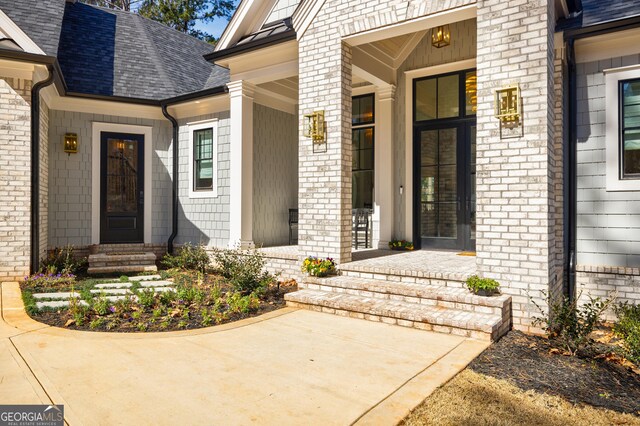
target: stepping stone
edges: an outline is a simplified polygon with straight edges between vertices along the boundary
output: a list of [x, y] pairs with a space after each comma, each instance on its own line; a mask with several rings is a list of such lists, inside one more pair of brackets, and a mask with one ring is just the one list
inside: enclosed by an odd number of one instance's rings
[[80, 294], [75, 292], [59, 292], [55, 293], [37, 293], [32, 295], [36, 299], [68, 299], [72, 297], [76, 298], [80, 297]]
[[149, 287], [162, 287], [173, 286], [174, 284], [173, 282], [167, 281], [151, 281], [147, 282], [140, 282], [140, 286], [144, 288], [144, 287], [148, 288]]
[[171, 287], [154, 287], [153, 290], [157, 293], [166, 292], [173, 291], [171, 292], [175, 292], [177, 291], [175, 288]]
[[96, 289], [116, 289], [125, 288], [129, 288], [133, 285], [130, 283], [121, 282], [117, 283], [106, 283], [94, 285]]
[[89, 291], [92, 292], [90, 293], [99, 295], [103, 293], [106, 295], [122, 295], [131, 294], [131, 291], [127, 289], [94, 289]]
[[130, 282], [131, 281], [135, 281], [139, 282], [141, 281], [160, 280], [162, 276], [158, 275], [142, 275], [144, 276], [139, 276], [129, 277]]
[[[58, 301], [36, 302], [36, 306], [38, 309], [49, 308], [61, 308], [68, 307], [69, 305], [69, 301], [67, 300], [62, 300]], [[88, 305], [85, 301], [81, 300], [79, 303], [85, 306], [89, 306]]]

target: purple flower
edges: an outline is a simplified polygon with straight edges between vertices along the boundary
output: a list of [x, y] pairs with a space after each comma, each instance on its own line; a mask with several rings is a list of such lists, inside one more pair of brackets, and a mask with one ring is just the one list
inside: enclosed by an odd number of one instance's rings
[[115, 306], [111, 306], [110, 305], [109, 310], [111, 313], [115, 313], [116, 309], [115, 310]]

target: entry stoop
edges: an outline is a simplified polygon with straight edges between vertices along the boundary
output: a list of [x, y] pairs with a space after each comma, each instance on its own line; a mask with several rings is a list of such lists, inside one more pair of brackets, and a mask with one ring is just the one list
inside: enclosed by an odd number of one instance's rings
[[511, 297], [504, 295], [485, 297], [473, 295], [467, 289], [453, 285], [435, 285], [420, 283], [411, 283], [375, 278], [366, 278], [345, 275], [327, 278], [309, 278], [299, 285], [299, 291], [285, 295], [288, 306], [303, 308], [345, 316], [375, 321], [485, 340], [495, 341], [508, 332], [511, 327]]
[[150, 272], [157, 271], [156, 261], [157, 259], [155, 254], [146, 250], [144, 244], [127, 244], [123, 245], [117, 244], [110, 244], [96, 246], [97, 253], [89, 255], [89, 262], [88, 275], [146, 272]]

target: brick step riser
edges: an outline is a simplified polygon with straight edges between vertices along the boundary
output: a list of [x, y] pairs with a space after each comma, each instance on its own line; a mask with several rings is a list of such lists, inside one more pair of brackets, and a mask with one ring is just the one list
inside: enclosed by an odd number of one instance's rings
[[449, 279], [414, 277], [406, 275], [401, 275], [385, 274], [364, 272], [341, 270], [340, 273], [341, 276], [369, 279], [373, 279], [382, 281], [406, 283], [411, 284], [415, 283], [442, 287], [461, 288], [465, 288], [465, 282]]
[[128, 265], [124, 266], [105, 266], [101, 267], [91, 266], [88, 269], [88, 275], [99, 274], [126, 273], [145, 272], [153, 272], [157, 271], [157, 267], [154, 265]]
[[430, 306], [436, 306], [444, 308], [461, 310], [480, 313], [499, 315], [504, 317], [510, 313], [510, 306], [499, 307], [483, 306], [457, 301], [441, 300], [425, 297], [419, 297], [377, 292], [368, 290], [362, 290], [302, 282], [298, 284], [300, 289], [307, 289], [349, 294], [358, 296], [371, 297], [378, 299], [400, 301], [425, 305]]
[[455, 335], [489, 341], [494, 341], [507, 332], [510, 327], [510, 323], [509, 318], [505, 318], [498, 329], [491, 333], [478, 330], [471, 330], [445, 325], [432, 324], [430, 323], [407, 320], [399, 318], [370, 314], [362, 312], [346, 310], [304, 303], [292, 301], [287, 301], [287, 306], [343, 316], [376, 322], [380, 322], [423, 330]]
[[153, 261], [143, 261], [145, 260], [137, 261], [125, 261], [103, 262], [90, 262], [90, 266], [93, 267], [126, 266], [134, 266], [139, 265], [150, 266], [154, 266], [156, 263]]

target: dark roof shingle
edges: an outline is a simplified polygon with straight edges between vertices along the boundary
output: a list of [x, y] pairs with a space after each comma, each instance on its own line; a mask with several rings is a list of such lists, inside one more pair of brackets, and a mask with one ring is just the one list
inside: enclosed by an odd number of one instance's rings
[[[228, 70], [211, 64], [202, 57], [213, 50], [211, 45], [133, 13], [112, 10], [80, 3], [67, 3], [63, 0], [33, 0], [16, 3], [11, 0], [0, 0], [0, 8], [49, 55], [57, 57], [69, 92], [91, 95], [123, 97], [156, 101], [225, 85], [229, 80]], [[39, 28], [46, 28], [49, 38], [40, 34]]]
[[577, 17], [561, 22], [558, 29], [568, 29], [583, 28], [591, 26], [638, 16], [640, 15], [640, 0], [581, 0], [582, 6], [582, 12]]

